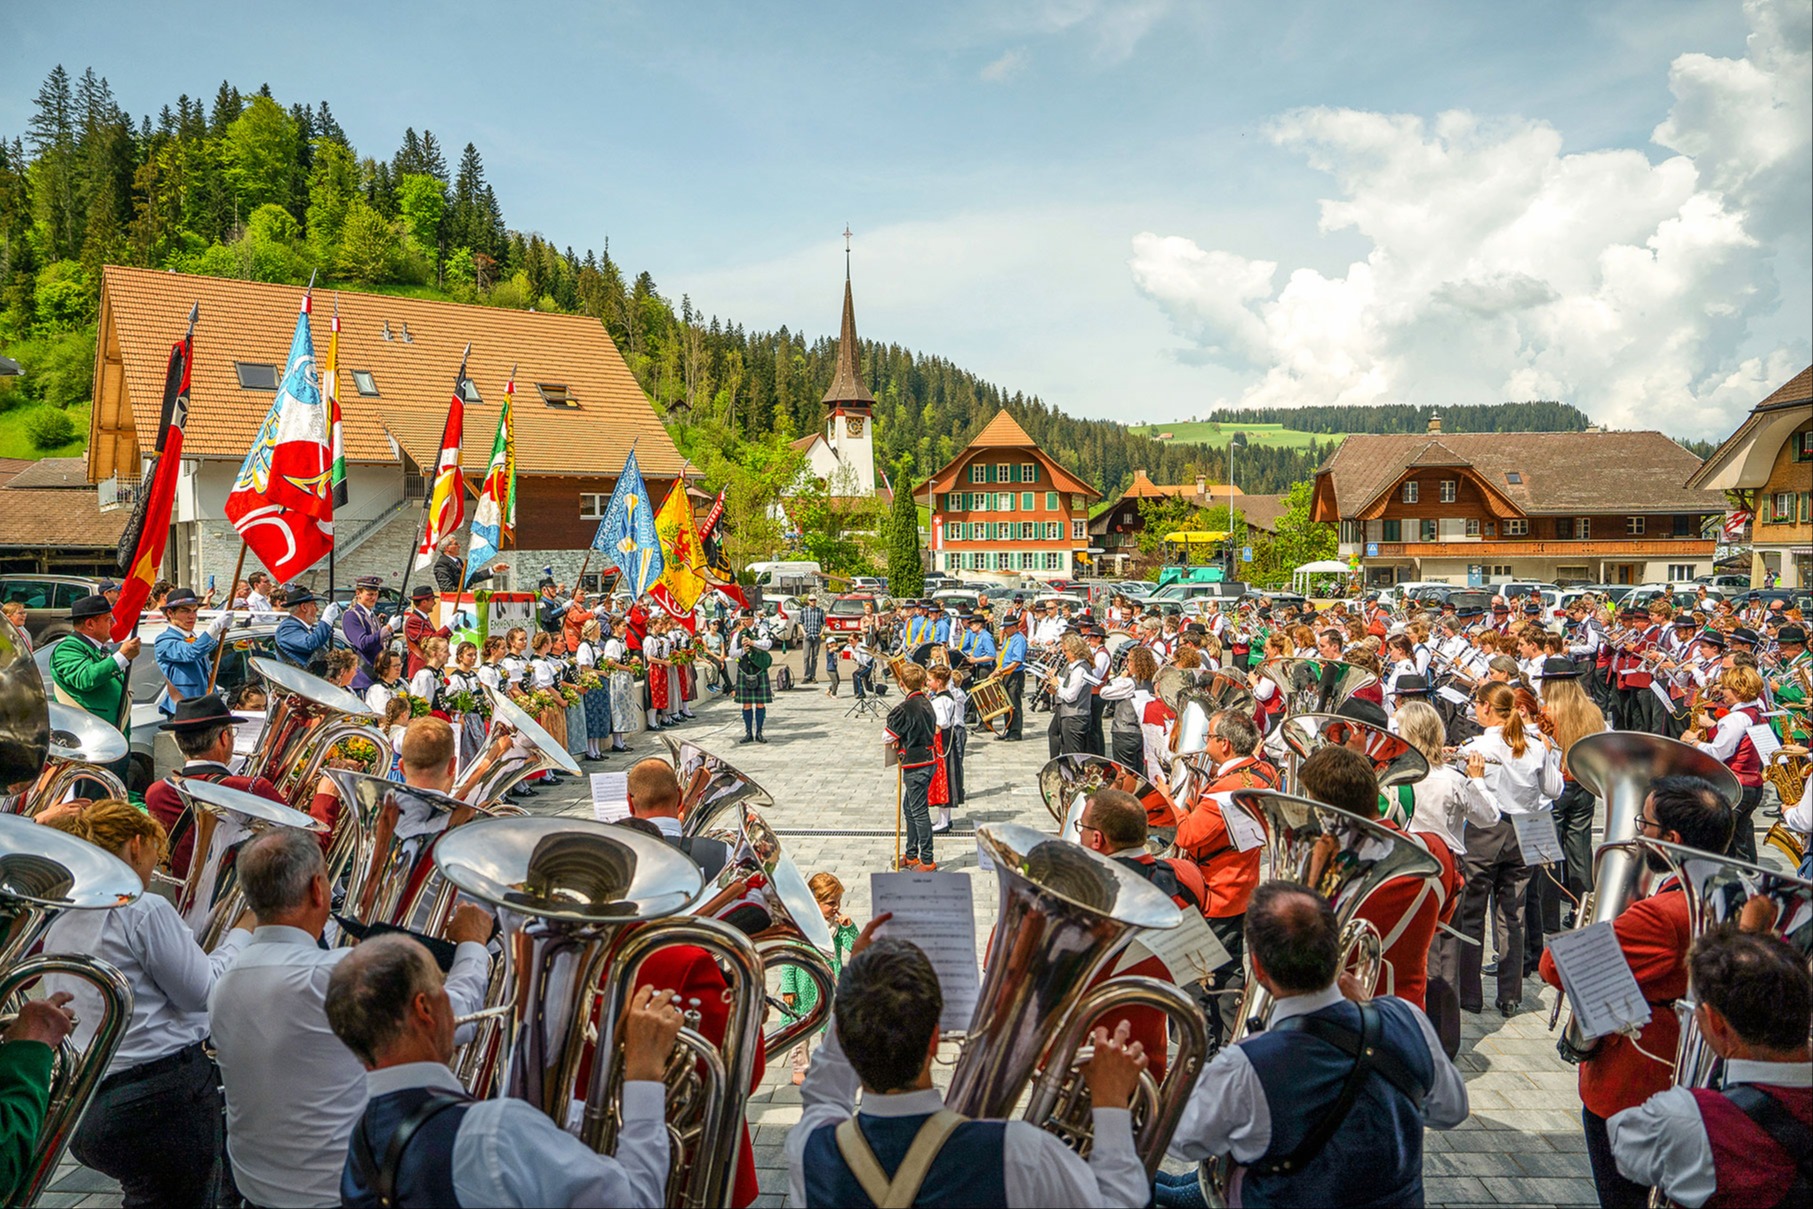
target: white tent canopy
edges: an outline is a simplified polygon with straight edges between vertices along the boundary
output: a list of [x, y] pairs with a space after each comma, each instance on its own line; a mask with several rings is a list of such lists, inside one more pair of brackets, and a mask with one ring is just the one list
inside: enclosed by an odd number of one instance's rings
[[1301, 595], [1310, 596], [1311, 576], [1326, 575], [1347, 575], [1350, 569], [1346, 563], [1335, 560], [1320, 560], [1298, 566], [1292, 573], [1292, 589]]

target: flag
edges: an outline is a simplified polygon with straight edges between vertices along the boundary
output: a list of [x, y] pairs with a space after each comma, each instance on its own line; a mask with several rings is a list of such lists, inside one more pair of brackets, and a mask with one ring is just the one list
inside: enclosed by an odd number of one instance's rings
[[700, 539], [701, 559], [700, 568], [716, 584], [735, 583], [735, 574], [723, 545], [723, 529], [722, 520], [725, 509], [725, 492], [721, 489], [704, 519], [698, 526]]
[[332, 468], [328, 413], [318, 389], [309, 316], [312, 303], [305, 293], [294, 333], [284, 379], [225, 502], [224, 513], [252, 551], [278, 581], [290, 580], [318, 562], [333, 546]]
[[440, 542], [458, 529], [464, 519], [465, 487], [460, 465], [463, 428], [463, 403], [467, 383], [466, 366], [470, 348], [468, 343], [460, 365], [445, 425], [428, 505], [429, 513], [415, 562], [415, 570], [422, 570], [433, 564]]
[[337, 391], [337, 349], [340, 326], [336, 297], [332, 320], [329, 348], [321, 376], [323, 393], [329, 409], [332, 476], [332, 500], [336, 508], [345, 507], [349, 501], [344, 454], [341, 411]]
[[688, 616], [708, 585], [699, 568], [699, 545], [694, 515], [683, 474], [674, 483], [655, 518], [655, 526], [661, 545], [663, 569], [660, 581], [676, 606]]
[[113, 609], [112, 639], [119, 642], [136, 629], [168, 543], [169, 529], [181, 464], [182, 444], [190, 391], [194, 328], [198, 315], [198, 303], [191, 311], [185, 336], [173, 345], [169, 355], [161, 411], [154, 452], [118, 554], [120, 570], [125, 574], [119, 598]]
[[513, 424], [514, 377], [507, 384], [489, 462], [471, 524], [471, 539], [468, 553], [467, 578], [482, 569], [500, 552], [504, 538], [514, 532], [514, 500], [515, 454]]
[[669, 591], [665, 581], [656, 583], [649, 595], [665, 612], [678, 621], [691, 633], [697, 633], [697, 616], [693, 610], [681, 608]]
[[1741, 538], [1743, 531], [1750, 523], [1752, 519], [1752, 513], [1746, 509], [1736, 509], [1729, 513], [1723, 523], [1723, 535], [1727, 541], [1733, 541]]
[[664, 570], [661, 544], [633, 448], [627, 458], [604, 515], [595, 534], [591, 548], [604, 553], [623, 574], [625, 586], [638, 598], [648, 592], [660, 579]]

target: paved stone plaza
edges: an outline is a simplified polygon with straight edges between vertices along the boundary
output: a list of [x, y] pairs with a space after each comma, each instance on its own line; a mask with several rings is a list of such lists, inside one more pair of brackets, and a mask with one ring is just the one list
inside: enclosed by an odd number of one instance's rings
[[[846, 717], [853, 702], [847, 677], [840, 698], [828, 698], [820, 684], [778, 694], [768, 713], [767, 744], [738, 745], [743, 723], [733, 702], [714, 699], [696, 706], [699, 718], [670, 733], [720, 754], [770, 791], [777, 803], [768, 816], [804, 876], [828, 869], [846, 885], [845, 909], [860, 926], [869, 918], [869, 874], [886, 869], [895, 852], [895, 776], [883, 763], [880, 719]], [[1575, 1070], [1558, 1059], [1547, 1023], [1556, 994], [1533, 978], [1526, 981], [1523, 1013], [1507, 1021], [1494, 1012], [1464, 1016], [1463, 1045], [1457, 1061], [1468, 1081], [1472, 1114], [1460, 1129], [1426, 1135], [1426, 1189], [1430, 1205], [1595, 1205], [1581, 1132]], [[978, 872], [974, 827], [991, 822], [1017, 822], [1043, 829], [1055, 826], [1035, 790], [1036, 773], [1047, 758], [1044, 715], [1033, 715], [1025, 742], [1011, 743], [972, 738], [966, 774], [971, 803], [955, 816], [956, 832], [938, 839], [939, 868], [976, 874], [978, 952], [982, 952], [997, 909], [994, 875]], [[785, 1204], [784, 1138], [800, 1116], [800, 1097], [786, 1060], [771, 1065], [748, 1110], [762, 1190], [759, 1206]], [[42, 1204], [53, 1207], [119, 1205], [118, 1190], [110, 1180], [67, 1161]], [[571, 781], [527, 804], [539, 813], [591, 815], [585, 781]], [[657, 735], [634, 736], [634, 753], [585, 766], [589, 770], [625, 771], [634, 760], [667, 751]], [[946, 1067], [934, 1073], [941, 1086], [949, 1078]], [[787, 658], [798, 675], [798, 653]]]

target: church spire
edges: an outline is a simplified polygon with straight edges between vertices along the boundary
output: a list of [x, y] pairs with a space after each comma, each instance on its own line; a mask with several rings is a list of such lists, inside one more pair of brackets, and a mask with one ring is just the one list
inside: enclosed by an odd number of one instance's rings
[[852, 233], [846, 224], [844, 235], [846, 243], [846, 278], [839, 346], [834, 377], [821, 402], [825, 405], [855, 404], [871, 408], [875, 400], [862, 380], [858, 365], [859, 348], [854, 318], [853, 299], [850, 277], [850, 242]]

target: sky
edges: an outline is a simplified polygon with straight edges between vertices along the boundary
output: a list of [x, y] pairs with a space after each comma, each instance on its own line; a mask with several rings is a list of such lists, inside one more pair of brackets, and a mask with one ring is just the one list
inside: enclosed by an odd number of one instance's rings
[[406, 126], [433, 130], [450, 157], [475, 142], [511, 226], [580, 249], [604, 246], [630, 271], [649, 270], [664, 294], [746, 327], [836, 333], [846, 224], [861, 334], [938, 356], [1079, 416], [1163, 423], [1223, 407], [1353, 403], [1473, 404], [1542, 397], [1570, 402], [1604, 424], [1718, 439], [1762, 396], [1813, 360], [1813, 10], [1806, 0], [1527, 0], [1519, 4], [1012, 0], [907, 4], [523, 3], [316, 3], [303, 10], [276, 5], [0, 2], [9, 35], [0, 134], [22, 133], [35, 89], [54, 65], [96, 69], [135, 116], [187, 94], [211, 99], [222, 78], [289, 102], [327, 100], [361, 155], [391, 155]]

